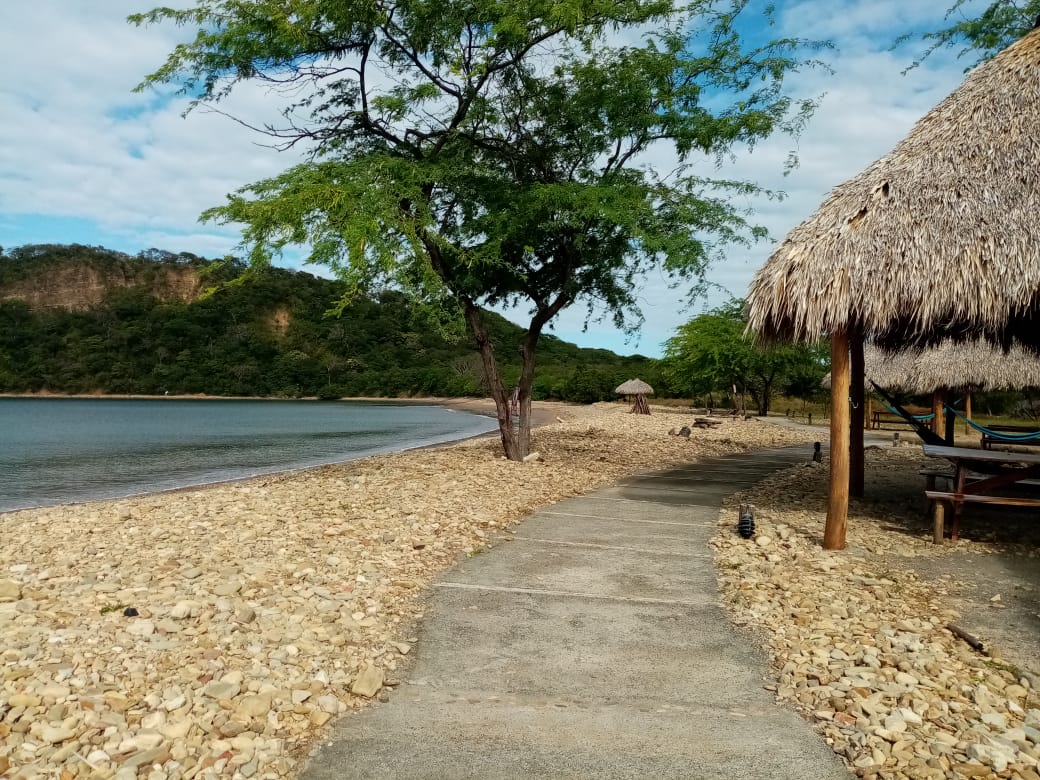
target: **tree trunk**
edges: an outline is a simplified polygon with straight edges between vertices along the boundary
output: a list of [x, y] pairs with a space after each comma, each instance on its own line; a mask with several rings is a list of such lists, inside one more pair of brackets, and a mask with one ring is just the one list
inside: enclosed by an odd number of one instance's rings
[[850, 463], [849, 492], [851, 497], [863, 497], [864, 490], [865, 452], [864, 454], [865, 378], [864, 349], [863, 339], [858, 330], [850, 334], [850, 388], [851, 410], [850, 433]]
[[[464, 315], [481, 357], [489, 391], [495, 403], [500, 432], [504, 453], [509, 460], [521, 460], [528, 452], [520, 447], [520, 435], [514, 433], [510, 415], [509, 395], [503, 385], [494, 354], [494, 348], [486, 328], [479, 307], [467, 301], [464, 305]], [[526, 417], [523, 395], [521, 394], [520, 434], [523, 435], [525, 418], [528, 426], [525, 442], [529, 441], [530, 395], [528, 390], [526, 406]]]
[[834, 333], [831, 338], [831, 369], [830, 468], [830, 484], [827, 514], [823, 542], [824, 549], [839, 550], [846, 548], [846, 532], [849, 497], [850, 411], [849, 397], [850, 383], [850, 359], [848, 333]]

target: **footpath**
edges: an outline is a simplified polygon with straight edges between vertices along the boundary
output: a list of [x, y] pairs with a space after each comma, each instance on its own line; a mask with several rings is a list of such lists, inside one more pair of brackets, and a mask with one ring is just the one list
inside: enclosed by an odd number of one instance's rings
[[688, 780], [824, 780], [851, 777], [838, 758], [797, 714], [778, 705], [762, 685], [767, 664], [752, 639], [733, 629], [719, 600], [710, 545], [723, 499], [781, 468], [810, 459], [809, 445], [714, 458], [674, 469], [636, 476], [610, 487], [555, 504], [527, 518], [509, 540], [461, 563], [434, 585], [416, 648], [416, 663], [387, 702], [342, 720], [302, 774], [306, 780], [374, 779], [669, 778]]

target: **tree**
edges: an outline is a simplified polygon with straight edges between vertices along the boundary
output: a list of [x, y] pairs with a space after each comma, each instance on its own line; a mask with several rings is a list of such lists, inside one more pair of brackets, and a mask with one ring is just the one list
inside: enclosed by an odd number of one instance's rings
[[[725, 197], [760, 193], [752, 183], [712, 180], [693, 170], [698, 159], [717, 160], [776, 132], [797, 133], [814, 106], [811, 101], [795, 103], [784, 93], [784, 77], [802, 65], [803, 41], [782, 38], [754, 48], [745, 45], [735, 27], [750, 0], [679, 2], [668, 0], [270, 0], [204, 0], [188, 11], [160, 8], [130, 17], [137, 25], [167, 21], [199, 28], [193, 41], [179, 46], [141, 86], [176, 83], [195, 105], [216, 105], [241, 82], [260, 82], [285, 99], [282, 124], [259, 127], [279, 149], [306, 148], [310, 158], [279, 176], [246, 186], [203, 218], [241, 225], [252, 268], [267, 266], [287, 245], [308, 245], [313, 263], [328, 265], [347, 282], [348, 296], [379, 287], [402, 289], [448, 321], [464, 321], [481, 356], [507, 457], [519, 460], [529, 450], [531, 393], [539, 337], [558, 312], [574, 304], [605, 309], [617, 325], [634, 330], [641, 320], [636, 298], [642, 272], [657, 267], [678, 282], [698, 283], [720, 244], [762, 236]], [[525, 305], [530, 317], [521, 345], [519, 433], [512, 433], [509, 398], [483, 312], [489, 306]], [[671, 171], [659, 174], [648, 161], [663, 151], [675, 156]], [[768, 7], [758, 27], [772, 20]]]
[[679, 328], [677, 335], [666, 341], [665, 357], [668, 372], [675, 385], [695, 394], [735, 388], [751, 395], [760, 415], [768, 415], [774, 391], [796, 379], [804, 382], [806, 374], [814, 374], [817, 387], [826, 370], [820, 348], [797, 344], [780, 345], [766, 348], [756, 345], [745, 337], [746, 323], [743, 300], [733, 300], [716, 310], [694, 318]]
[[[975, 52], [980, 60], [988, 59], [996, 54], [1040, 24], [1040, 0], [992, 0], [978, 16], [968, 17], [961, 16], [959, 20], [940, 30], [925, 33], [922, 37], [931, 42], [922, 59], [937, 49], [964, 43], [960, 56], [968, 52]], [[946, 13], [944, 19], [948, 21], [959, 15], [970, 0], [956, 0]], [[910, 34], [900, 37], [899, 42], [910, 39]]]

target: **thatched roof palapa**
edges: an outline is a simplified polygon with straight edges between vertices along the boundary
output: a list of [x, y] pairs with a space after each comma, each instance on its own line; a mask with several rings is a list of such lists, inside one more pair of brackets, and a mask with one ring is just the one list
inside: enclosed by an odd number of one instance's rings
[[1031, 347], [1040, 347], [1040, 144], [1040, 33], [1038, 28], [971, 72], [961, 86], [925, 116], [890, 153], [833, 190], [816, 212], [790, 233], [755, 276], [749, 292], [749, 329], [768, 339], [813, 340], [822, 335], [860, 330], [867, 339], [899, 347], [912, 343], [936, 343], [948, 336], [962, 341], [980, 335], [1007, 345], [1014, 338]]
[[[869, 345], [864, 351], [865, 380], [886, 388], [916, 394], [931, 393], [936, 390], [965, 390], [980, 391], [1011, 390], [1040, 387], [1040, 357], [1016, 344], [1007, 352], [982, 340], [964, 343], [946, 340], [934, 348], [913, 348], [893, 353]], [[822, 383], [824, 387], [830, 387], [830, 373]]]
[[624, 382], [615, 389], [615, 393], [622, 395], [650, 395], [654, 394], [654, 389], [647, 383], [637, 378]]

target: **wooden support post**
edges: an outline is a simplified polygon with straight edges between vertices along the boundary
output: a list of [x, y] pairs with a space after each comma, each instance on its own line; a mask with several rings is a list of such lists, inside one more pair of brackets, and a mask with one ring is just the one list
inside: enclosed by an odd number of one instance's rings
[[948, 411], [944, 407], [944, 421], [945, 423], [944, 438], [948, 446], [955, 446], [955, 428], [956, 418], [951, 407]]
[[[967, 420], [972, 420], [972, 393], [969, 391], [966, 396], [965, 416]], [[969, 425], [965, 421], [964, 430], [964, 434], [970, 434], [971, 432]]]
[[867, 429], [872, 429], [873, 409], [873, 399], [871, 394], [865, 391], [864, 393], [865, 399], [864, 428]]
[[930, 427], [935, 434], [943, 435], [943, 391], [939, 389], [933, 390], [932, 401], [932, 411], [933, 415]]
[[830, 488], [827, 514], [823, 542], [824, 549], [838, 550], [846, 548], [846, 536], [849, 490], [850, 405], [849, 401], [850, 379], [849, 340], [847, 332], [839, 332], [831, 336], [831, 377], [830, 460]]
[[851, 497], [862, 497], [864, 493], [864, 423], [865, 415], [864, 398], [865, 368], [862, 336], [855, 332], [850, 335], [850, 451], [849, 493]]

